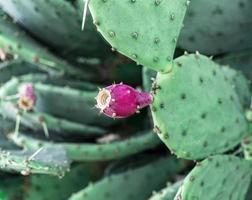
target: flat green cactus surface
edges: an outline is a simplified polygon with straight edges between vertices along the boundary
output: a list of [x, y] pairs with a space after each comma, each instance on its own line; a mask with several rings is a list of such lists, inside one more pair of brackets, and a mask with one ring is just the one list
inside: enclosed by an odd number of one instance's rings
[[185, 200], [231, 200], [229, 199], [238, 200], [244, 200], [251, 180], [251, 163], [235, 156], [221, 155], [210, 157], [199, 163], [195, 167], [187, 176], [183, 182], [183, 184], [174, 199]]
[[173, 69], [169, 74], [158, 74], [156, 82], [153, 86], [154, 100], [152, 107], [152, 112], [155, 126], [154, 129], [165, 144], [179, 157], [190, 159], [201, 159], [207, 156], [227, 151], [239, 143], [247, 132], [248, 127], [244, 112], [235, 88], [230, 83], [229, 79], [218, 65], [208, 58], [199, 54], [185, 55], [176, 59]]
[[170, 70], [174, 52], [186, 10], [188, 6], [187, 0], [174, 1], [172, 0], [125, 0], [121, 1], [115, 0], [110, 0], [108, 1], [90, 1], [89, 6], [95, 24], [105, 39], [111, 44], [112, 48], [120, 52], [140, 64], [162, 72], [166, 72]]

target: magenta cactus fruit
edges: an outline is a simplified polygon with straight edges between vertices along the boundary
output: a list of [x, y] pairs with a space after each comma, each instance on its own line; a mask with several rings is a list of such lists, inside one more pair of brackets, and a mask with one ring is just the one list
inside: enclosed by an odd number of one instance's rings
[[130, 116], [134, 114], [135, 113], [139, 112], [140, 109], [147, 106], [152, 103], [153, 98], [150, 94], [145, 92], [141, 92], [127, 85], [120, 83], [122, 84], [114, 84], [105, 88], [101, 89], [100, 90], [96, 98], [97, 103], [96, 107], [100, 109], [101, 113], [103, 113], [108, 116], [114, 118], [125, 118]]
[[31, 111], [36, 102], [36, 96], [34, 92], [33, 85], [30, 83], [28, 83], [23, 85], [19, 88], [19, 98], [18, 102], [19, 108], [24, 110], [26, 111]]

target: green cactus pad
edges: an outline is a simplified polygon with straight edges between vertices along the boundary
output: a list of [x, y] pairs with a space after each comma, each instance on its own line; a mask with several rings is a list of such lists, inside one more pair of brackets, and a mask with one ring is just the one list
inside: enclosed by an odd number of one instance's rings
[[227, 77], [231, 85], [232, 83], [233, 87], [235, 87], [236, 92], [244, 109], [248, 109], [250, 105], [251, 101], [251, 94], [249, 84], [249, 82], [242, 73], [231, 68], [226, 66], [225, 65], [222, 69]]
[[42, 175], [32, 175], [27, 183], [30, 185], [29, 190], [25, 191], [24, 200], [44, 200], [48, 199], [63, 200], [68, 199], [71, 195], [73, 193], [77, 192], [84, 187], [88, 185], [88, 183], [92, 181], [96, 181], [101, 175], [101, 169], [93, 164], [82, 164], [71, 167], [70, 171], [61, 179], [57, 177], [48, 176]]
[[182, 30], [178, 43], [179, 46], [189, 51], [193, 51], [193, 52], [197, 50], [204, 54], [208, 55], [239, 51], [240, 50], [246, 50], [252, 47], [252, 37], [251, 39], [252, 31], [252, 11], [251, 13], [252, 1], [250, 0], [232, 0], [232, 4], [229, 0], [193, 0], [189, 8], [184, 21], [185, 26]]
[[19, 151], [15, 151], [9, 150], [11, 151], [0, 150], [0, 169], [6, 171], [10, 171], [19, 172], [23, 175], [28, 175], [32, 173], [43, 174], [47, 174], [59, 176], [64, 176], [65, 172], [69, 169], [70, 162], [66, 155], [65, 150], [61, 147], [47, 147], [49, 148], [44, 148], [37, 154], [32, 158], [32, 156], [38, 149]]
[[247, 132], [247, 122], [245, 118], [243, 109], [235, 90], [230, 83], [221, 68], [207, 57], [198, 54], [194, 55], [184, 55], [175, 60], [175, 64], [172, 71], [167, 74], [158, 74], [156, 82], [153, 86], [154, 100], [152, 107], [152, 112], [155, 126], [154, 128], [163, 142], [178, 156], [187, 159], [201, 159], [210, 155], [224, 152], [232, 148], [239, 143]]
[[219, 58], [218, 57], [215, 61], [219, 63], [224, 65], [228, 65], [234, 69], [242, 71], [245, 77], [251, 81], [252, 81], [252, 72], [251, 68], [252, 64], [252, 51], [250, 50], [251, 51], [247, 50], [249, 51], [244, 51], [231, 54], [229, 54], [223, 57]]
[[153, 132], [148, 131], [126, 139], [105, 143], [100, 144], [96, 143], [60, 143], [48, 142], [30, 137], [19, 132], [19, 137], [11, 137], [15, 144], [22, 146], [29, 149], [32, 148], [38, 148], [42, 146], [47, 147], [62, 147], [66, 150], [68, 157], [73, 160], [82, 161], [96, 161], [109, 160], [121, 158], [149, 149], [153, 148], [160, 144], [160, 141], [157, 136], [152, 133]]
[[90, 185], [84, 189], [77, 193], [72, 196], [69, 200], [83, 200], [81, 199], [90, 200], [116, 200], [114, 199], [127, 200], [129, 199], [134, 200], [146, 200], [151, 194], [152, 190], [158, 189], [164, 185], [167, 180], [173, 176], [173, 174], [179, 171], [179, 168], [177, 164], [174, 159], [165, 158], [161, 158], [151, 162], [147, 163], [143, 166], [139, 166], [135, 168], [127, 170], [121, 173], [116, 173], [103, 178], [103, 179], [96, 183]]
[[185, 13], [188, 5], [187, 0], [176, 1], [168, 0], [164, 1], [158, 0], [142, 0], [120, 1], [116, 0], [102, 1], [98, 1], [90, 1], [89, 6], [94, 22], [98, 29], [106, 40], [111, 44], [112, 48], [120, 52], [140, 64], [162, 72], [166, 72], [170, 70], [172, 60], [177, 41], [180, 31]]
[[165, 188], [158, 192], [153, 193], [153, 194], [149, 200], [174, 200], [174, 196], [175, 197], [177, 192], [179, 188], [182, 184], [182, 181], [179, 181], [171, 185], [169, 182], [166, 187], [167, 188]]
[[13, 77], [14, 76], [18, 76], [23, 75], [29, 73], [40, 73], [44, 72], [42, 69], [35, 65], [24, 61], [20, 59], [16, 59], [14, 60], [8, 61], [1, 63], [0, 64], [0, 83], [3, 83], [7, 81]]
[[72, 2], [65, 0], [41, 1], [25, 0], [27, 1], [19, 0], [14, 1], [1, 1], [0, 4], [4, 10], [18, 22], [41, 40], [65, 57], [82, 56], [96, 57], [97, 56], [105, 56], [108, 49], [101, 37], [97, 32], [91, 18], [90, 14], [88, 14], [85, 26], [85, 31], [81, 31], [83, 3], [83, 0], [79, 0], [81, 8], [77, 7], [77, 2], [72, 3]]
[[82, 73], [82, 71], [70, 65], [64, 61], [55, 56], [43, 48], [28, 35], [24, 32], [15, 24], [9, 19], [4, 16], [0, 16], [0, 28], [1, 32], [0, 37], [0, 48], [9, 53], [17, 55], [24, 60], [32, 63], [39, 64], [46, 70], [50, 73], [59, 75], [63, 75], [65, 73], [88, 79], [90, 78], [88, 73]]
[[251, 177], [251, 167], [249, 162], [242, 159], [234, 156], [219, 155], [211, 157], [197, 164], [193, 170], [188, 174], [183, 183], [179, 191], [174, 199], [187, 200], [202, 200], [200, 199], [209, 200], [228, 200], [232, 199], [237, 200], [244, 200], [250, 183]]

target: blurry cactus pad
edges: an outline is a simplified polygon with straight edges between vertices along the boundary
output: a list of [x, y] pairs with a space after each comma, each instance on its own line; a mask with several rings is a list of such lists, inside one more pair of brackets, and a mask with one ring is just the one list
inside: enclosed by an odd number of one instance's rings
[[51, 48], [63, 56], [69, 56], [69, 55], [94, 57], [99, 56], [105, 56], [108, 50], [101, 36], [96, 31], [95, 27], [92, 22], [91, 16], [88, 14], [85, 26], [85, 32], [81, 31], [82, 7], [83, 0], [70, 1], [64, 0], [37, 1], [29, 0], [24, 1], [22, 0], [18, 0], [12, 1], [0, 1], [2, 8], [22, 26], [45, 43]]
[[184, 21], [185, 26], [182, 30], [181, 35], [178, 42], [179, 46], [189, 51], [193, 51], [197, 50], [204, 54], [208, 55], [231, 52], [236, 52], [242, 50], [247, 50], [252, 48], [252, 11], [251, 13], [252, 1], [250, 0], [232, 0], [231, 4], [229, 0], [193, 0], [189, 8]]

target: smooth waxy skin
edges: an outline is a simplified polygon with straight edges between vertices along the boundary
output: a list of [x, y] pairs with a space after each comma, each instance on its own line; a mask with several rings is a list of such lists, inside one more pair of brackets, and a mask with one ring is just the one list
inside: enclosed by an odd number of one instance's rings
[[230, 155], [216, 155], [208, 158], [197, 164], [191, 172], [186, 176], [180, 189], [174, 199], [189, 200], [215, 200], [219, 199], [224, 200], [228, 200], [232, 199], [237, 200], [244, 200], [248, 189], [250, 184], [251, 176], [251, 163], [241, 158]]
[[235, 89], [229, 81], [227, 77], [218, 65], [205, 56], [193, 54], [183, 56], [176, 59], [172, 71], [167, 74], [158, 74], [153, 90], [154, 96], [154, 101], [152, 105], [152, 113], [155, 126], [153, 127], [161, 139], [177, 156], [188, 159], [201, 159], [214, 154], [221, 153], [237, 145], [247, 133], [247, 122], [245, 118], [243, 109]]
[[166, 72], [170, 70], [172, 60], [174, 52], [186, 10], [190, 2], [186, 0], [175, 1], [171, 0], [160, 1], [162, 0], [135, 0], [127, 1], [109, 0], [107, 1], [90, 1], [89, 6], [94, 22], [98, 29], [106, 40], [109, 42], [112, 48], [120, 52], [140, 64], [162, 72]]

